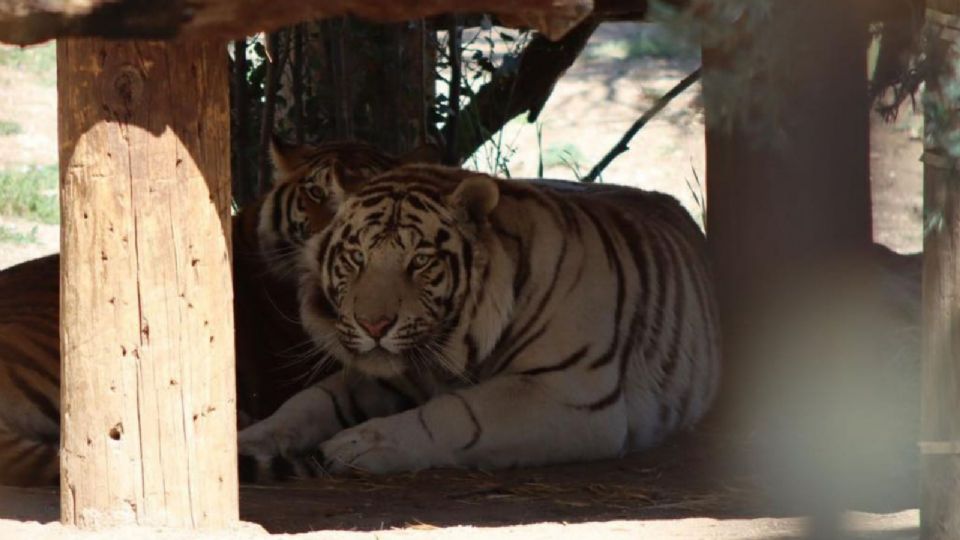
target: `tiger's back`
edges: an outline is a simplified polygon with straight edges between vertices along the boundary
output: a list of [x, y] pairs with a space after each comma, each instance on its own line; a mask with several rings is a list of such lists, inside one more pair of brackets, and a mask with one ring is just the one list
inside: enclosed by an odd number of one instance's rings
[[15, 266], [0, 272], [0, 387], [0, 466], [0, 482], [22, 485], [49, 484], [56, 480], [58, 474], [60, 353], [59, 344], [59, 255], [52, 255]]
[[[505, 231], [522, 229], [524, 220], [539, 224], [529, 236], [541, 244], [526, 264], [539, 267], [527, 281], [552, 285], [530, 294], [544, 299], [526, 314], [521, 306], [516, 315], [561, 323], [574, 320], [587, 332], [562, 355], [565, 360], [577, 350], [589, 351], [568, 367], [580, 371], [584, 381], [597, 381], [597, 392], [581, 406], [594, 413], [622, 406], [627, 428], [624, 450], [649, 447], [676, 430], [690, 427], [706, 413], [717, 392], [720, 376], [720, 355], [718, 313], [707, 258], [705, 238], [685, 209], [672, 196], [612, 185], [581, 189], [555, 182], [548, 185], [517, 188], [508, 182], [500, 182], [502, 209], [493, 214]], [[595, 374], [615, 366], [615, 376], [602, 381]], [[526, 367], [539, 373], [558, 366], [553, 364]], [[573, 319], [564, 312], [569, 308], [585, 310]], [[593, 340], [606, 333], [604, 340]]]

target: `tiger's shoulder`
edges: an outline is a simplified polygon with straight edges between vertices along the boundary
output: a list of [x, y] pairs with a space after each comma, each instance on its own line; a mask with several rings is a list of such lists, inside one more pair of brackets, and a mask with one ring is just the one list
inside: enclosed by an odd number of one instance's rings
[[669, 194], [621, 185], [588, 183], [545, 178], [523, 179], [506, 179], [455, 167], [421, 163], [396, 167], [377, 177], [376, 181], [393, 182], [399, 190], [420, 183], [431, 183], [441, 192], [450, 192], [465, 179], [472, 177], [480, 177], [488, 179], [496, 184], [500, 200], [510, 201], [500, 209], [501, 218], [510, 221], [516, 219], [540, 219], [541, 213], [517, 213], [518, 208], [540, 208], [553, 215], [564, 212], [564, 206], [573, 205], [605, 215], [616, 213], [623, 214], [633, 221], [659, 222], [679, 230], [686, 236], [697, 241], [704, 241], [702, 230], [679, 200]]

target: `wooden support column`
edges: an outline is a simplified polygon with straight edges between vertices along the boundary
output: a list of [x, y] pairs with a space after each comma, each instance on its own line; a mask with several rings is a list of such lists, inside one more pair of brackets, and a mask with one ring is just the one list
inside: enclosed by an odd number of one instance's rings
[[238, 523], [235, 380], [230, 249], [230, 188], [228, 76], [226, 46], [207, 42], [159, 42], [68, 39], [57, 42], [62, 219], [61, 325], [62, 351], [61, 498], [62, 522], [84, 528], [126, 524], [194, 528], [218, 528]]
[[924, 210], [925, 222], [923, 277], [923, 311], [921, 429], [921, 539], [926, 540], [960, 540], [960, 169], [960, 104], [957, 93], [960, 81], [960, 6], [955, 2], [940, 2], [928, 1], [927, 22], [930, 37], [927, 52], [933, 71], [927, 74], [924, 101]]
[[714, 262], [725, 329], [726, 397], [737, 396], [755, 386], [750, 378], [756, 367], [738, 353], [739, 339], [756, 339], [753, 305], [773, 289], [788, 287], [789, 274], [834, 256], [867, 247], [873, 241], [869, 173], [869, 108], [866, 73], [867, 22], [859, 0], [771, 0], [768, 17], [747, 24], [747, 35], [738, 42], [704, 50], [703, 88], [706, 111], [707, 233]]

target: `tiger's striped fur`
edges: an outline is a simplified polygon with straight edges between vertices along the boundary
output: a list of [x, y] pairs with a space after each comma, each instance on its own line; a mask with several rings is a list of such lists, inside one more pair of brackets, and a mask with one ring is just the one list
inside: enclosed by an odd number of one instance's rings
[[684, 209], [671, 197], [624, 187], [506, 181], [455, 169], [422, 166], [397, 168], [368, 182], [353, 195], [337, 194], [341, 203], [331, 226], [308, 242], [300, 293], [302, 321], [315, 342], [348, 368], [299, 393], [267, 419], [240, 432], [240, 454], [254, 458], [259, 471], [290, 460], [298, 468], [310, 463], [299, 458], [320, 451], [329, 470], [362, 469], [380, 473], [440, 466], [503, 467], [599, 459], [654, 445], [671, 433], [691, 426], [706, 412], [717, 391], [720, 372], [717, 316], [702, 234]]
[[[393, 164], [395, 160], [361, 143], [329, 143], [293, 150], [281, 144], [274, 153], [280, 180], [261, 200], [243, 209], [233, 220], [235, 313], [238, 386], [238, 406], [241, 425], [266, 416], [303, 387], [303, 377], [313, 371], [317, 358], [305, 355], [301, 363], [282, 369], [309, 339], [297, 320], [296, 282], [284, 279], [287, 274], [282, 245], [301, 246], [306, 235], [318, 231], [329, 222], [331, 213], [323, 211], [319, 192], [311, 192], [311, 178], [336, 178], [336, 182], [356, 188], [364, 179], [363, 174], [371, 174]], [[59, 343], [59, 255], [52, 255], [0, 271], [0, 484], [31, 485], [56, 484], [58, 477], [60, 349]]]
[[278, 277], [285, 278], [295, 275], [305, 241], [331, 220], [333, 213], [326, 186], [333, 184], [343, 186], [347, 192], [352, 191], [365, 180], [400, 164], [400, 159], [383, 153], [371, 145], [360, 142], [328, 142], [315, 145], [292, 146], [275, 139], [270, 147], [277, 175], [273, 188], [260, 200], [256, 234], [258, 241], [257, 251], [265, 260], [269, 269]]
[[11, 267], [0, 272], [0, 483], [22, 485], [53, 483], [58, 477], [59, 411], [59, 386], [60, 374], [59, 351], [59, 255], [52, 255]]

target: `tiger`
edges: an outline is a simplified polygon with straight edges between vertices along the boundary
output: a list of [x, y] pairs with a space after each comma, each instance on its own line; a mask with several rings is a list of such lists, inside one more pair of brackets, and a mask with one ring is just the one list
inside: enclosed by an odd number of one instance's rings
[[[268, 149], [274, 170], [274, 184], [249, 207], [256, 211], [243, 211], [236, 217], [242, 232], [234, 235], [235, 288], [245, 294], [236, 294], [234, 311], [237, 331], [238, 388], [244, 398], [246, 421], [267, 416], [308, 382], [336, 370], [336, 365], [323, 357], [319, 360], [308, 345], [309, 340], [296, 318], [298, 311], [296, 288], [297, 267], [305, 241], [329, 223], [332, 216], [326, 203], [325, 185], [333, 181], [352, 190], [366, 179], [403, 163], [437, 161], [439, 154], [433, 145], [423, 144], [400, 156], [390, 155], [363, 141], [332, 141], [315, 144], [293, 144], [274, 136]], [[275, 314], [270, 325], [262, 321], [264, 308]]]
[[[295, 279], [287, 279], [289, 272], [284, 245], [296, 246], [330, 222], [319, 205], [323, 203], [322, 194], [312, 188], [312, 177], [351, 186], [406, 159], [430, 155], [420, 150], [397, 159], [361, 142], [336, 142], [295, 146], [275, 138], [271, 151], [277, 180], [268, 192], [233, 216], [233, 256], [238, 392], [238, 425], [243, 426], [267, 416], [304, 386], [303, 377], [312, 373], [318, 360], [309, 354], [299, 354], [304, 362], [281, 370], [309, 339], [296, 318], [298, 307]], [[0, 270], [0, 485], [55, 485], [58, 481], [60, 348], [59, 329], [59, 253]]]
[[275, 184], [256, 204], [259, 210], [254, 216], [255, 235], [249, 235], [258, 241], [253, 252], [263, 259], [269, 271], [279, 278], [285, 279], [296, 274], [301, 252], [307, 239], [320, 230], [332, 218], [325, 186], [333, 182], [351, 189], [379, 173], [404, 163], [427, 159], [426, 150], [420, 147], [401, 157], [396, 157], [381, 151], [372, 145], [358, 141], [337, 141], [311, 145], [294, 145], [274, 136], [269, 149], [275, 172]]
[[59, 255], [55, 254], [23, 263], [0, 271], [0, 484], [26, 485], [53, 484], [58, 480], [60, 348], [59, 343]]
[[324, 187], [333, 217], [330, 225], [305, 243], [299, 287], [300, 319], [315, 345], [337, 360], [342, 370], [299, 392], [269, 417], [239, 432], [242, 480], [250, 481], [353, 471], [389, 473], [439, 467], [495, 469], [606, 459], [658, 444], [671, 434], [694, 426], [708, 410], [718, 390], [721, 372], [718, 316], [702, 232], [684, 208], [669, 195], [610, 185], [594, 187], [559, 181], [515, 181], [441, 166], [400, 166], [351, 189], [332, 182]]

